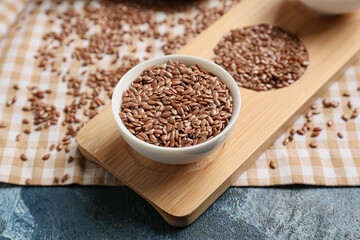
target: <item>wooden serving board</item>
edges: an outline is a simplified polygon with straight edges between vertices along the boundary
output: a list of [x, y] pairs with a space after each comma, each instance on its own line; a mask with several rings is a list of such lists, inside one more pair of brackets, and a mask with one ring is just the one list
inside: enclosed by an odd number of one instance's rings
[[222, 17], [181, 50], [178, 54], [186, 54], [211, 59], [213, 49], [222, 36], [232, 29], [262, 23], [272, 23], [298, 35], [308, 49], [310, 64], [304, 75], [289, 87], [266, 92], [257, 92], [246, 89], [240, 89], [242, 96], [242, 109], [234, 131], [222, 149], [208, 158], [197, 163], [185, 165], [164, 165], [146, 159], [139, 155], [126, 144], [119, 132], [113, 119], [110, 106], [92, 120], [78, 133], [77, 138], [81, 153], [88, 159], [96, 162], [108, 170], [153, 205], [169, 224], [176, 226], [185, 226], [190, 224], [226, 190], [259, 156], [312, 102], [345, 67], [353, 60], [360, 48], [360, 11], [347, 16], [331, 17], [318, 14], [295, 1], [281, 0], [244, 0]]

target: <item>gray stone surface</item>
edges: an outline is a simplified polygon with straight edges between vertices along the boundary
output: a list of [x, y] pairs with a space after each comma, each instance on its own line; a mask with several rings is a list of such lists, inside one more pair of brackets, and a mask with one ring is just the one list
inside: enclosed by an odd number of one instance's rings
[[0, 184], [0, 240], [11, 239], [360, 239], [360, 188], [313, 188], [301, 186], [293, 187], [265, 188], [230, 188], [195, 222], [191, 226], [184, 228], [176, 228], [169, 226], [149, 204], [127, 187], [85, 187], [81, 186], [59, 187], [22, 187]]

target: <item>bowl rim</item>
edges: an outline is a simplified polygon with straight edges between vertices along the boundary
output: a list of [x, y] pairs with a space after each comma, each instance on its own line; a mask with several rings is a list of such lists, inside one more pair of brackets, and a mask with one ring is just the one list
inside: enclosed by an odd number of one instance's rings
[[[211, 144], [223, 136], [229, 131], [230, 131], [235, 124], [240, 113], [241, 107], [241, 96], [239, 88], [233, 78], [227, 71], [217, 64], [204, 58], [188, 55], [176, 54], [171, 55], [167, 55], [153, 58], [138, 64], [129, 70], [119, 81], [114, 89], [113, 94], [111, 101], [111, 105], [113, 116], [118, 126], [122, 132], [126, 133], [132, 140], [141, 145], [151, 148], [155, 150], [163, 151], [169, 153], [173, 153], [180, 152], [188, 150], [199, 150], [207, 145]], [[169, 60], [181, 62], [181, 60], [186, 58], [190, 58], [190, 59], [199, 61], [200, 67], [203, 62], [211, 65], [219, 71], [223, 72], [228, 79], [230, 79], [230, 84], [223, 82], [225, 84], [229, 87], [231, 96], [235, 99], [237, 99], [233, 97], [236, 95], [238, 102], [236, 109], [232, 112], [238, 114], [233, 114], [227, 126], [217, 135], [211, 139], [199, 144], [191, 146], [183, 147], [170, 147], [158, 146], [141, 140], [131, 133], [126, 127], [122, 121], [119, 115], [121, 109], [116, 109], [114, 102], [116, 98], [115, 95], [123, 94], [126, 89], [120, 93], [121, 83], [124, 79], [128, 78], [133, 72], [139, 72], [139, 76], [143, 71], [143, 65], [154, 63], [151, 66], [162, 63], [156, 63], [161, 60], [164, 64]], [[122, 96], [120, 98], [120, 105], [121, 107]], [[134, 78], [130, 84], [135, 80]]]

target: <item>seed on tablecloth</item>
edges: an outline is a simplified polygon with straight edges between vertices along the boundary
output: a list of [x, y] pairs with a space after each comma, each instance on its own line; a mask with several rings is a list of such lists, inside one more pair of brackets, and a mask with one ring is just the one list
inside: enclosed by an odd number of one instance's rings
[[60, 183], [59, 182], [59, 178], [58, 177], [54, 177], [53, 183], [54, 182], [56, 184]]
[[307, 51], [301, 41], [294, 35], [276, 26], [269, 24], [261, 24], [232, 30], [222, 38], [214, 50], [214, 61], [230, 73], [236, 81], [239, 86], [251, 89], [257, 91], [263, 91], [286, 87], [300, 78], [305, 71], [309, 63]]
[[16, 140], [17, 142], [21, 140], [21, 134], [19, 134], [16, 136]]
[[69, 153], [71, 149], [70, 150], [70, 145], [66, 145], [65, 148], [65, 152], [68, 153]]
[[31, 179], [27, 178], [25, 181], [25, 184], [28, 185], [32, 185], [32, 183]]
[[337, 135], [338, 137], [342, 139], [344, 136], [342, 132], [338, 132]]
[[294, 141], [292, 140], [294, 139], [292, 135], [290, 135], [289, 137], [288, 135], [288, 140], [290, 141]]
[[29, 129], [25, 129], [23, 132], [26, 134], [30, 134], [31, 132], [31, 130]]
[[351, 101], [349, 100], [347, 103], [348, 108], [351, 109], [352, 109], [353, 106]]
[[310, 144], [309, 142], [309, 147], [312, 148], [317, 148], [318, 147], [317, 143], [311, 142]]
[[315, 110], [311, 113], [314, 115], [317, 115], [321, 113], [321, 111], [319, 110]]
[[347, 121], [351, 118], [347, 115], [345, 114], [343, 114], [341, 118], [343, 119], [341, 120]]
[[304, 135], [305, 132], [301, 129], [299, 129], [295, 132], [297, 132], [297, 134], [302, 135]]
[[296, 131], [295, 129], [291, 129], [290, 134], [290, 135], [294, 136], [292, 135], [295, 135]]
[[28, 124], [29, 122], [29, 120], [25, 119], [23, 119], [22, 122], [24, 124]]
[[277, 167], [277, 165], [272, 159], [269, 164], [269, 165], [272, 169], [276, 169]]
[[69, 156], [67, 160], [68, 163], [70, 163], [74, 161], [74, 160], [73, 156]]
[[343, 93], [343, 96], [346, 97], [350, 97], [351, 95], [350, 91], [347, 91]]
[[19, 85], [18, 84], [14, 84], [13, 87], [14, 90], [19, 90]]
[[20, 157], [21, 160], [26, 161], [28, 159], [25, 154], [21, 154]]
[[351, 116], [351, 119], [354, 119], [358, 117], [358, 113], [354, 112], [353, 112]]
[[36, 127], [34, 130], [36, 131], [40, 131], [44, 128], [41, 126]]
[[312, 131], [311, 137], [317, 137], [320, 133], [321, 132], [315, 131], [313, 133]]
[[331, 120], [330, 119], [327, 123], [327, 126], [330, 127], [333, 125], [333, 121]]
[[51, 154], [47, 153], [49, 154], [45, 154], [42, 158], [42, 160], [48, 160], [50, 158]]
[[287, 139], [286, 137], [283, 141], [283, 145], [285, 146], [288, 145], [289, 141], [288, 137]]
[[313, 131], [319, 132], [323, 130], [323, 128], [319, 127], [315, 127], [314, 126]]
[[63, 177], [62, 176], [61, 182], [64, 183], [69, 179], [69, 174], [66, 173]]
[[63, 146], [60, 142], [57, 146], [57, 151], [61, 151], [63, 148]]
[[7, 124], [5, 123], [0, 123], [0, 128], [6, 128], [7, 126]]
[[50, 151], [53, 151], [55, 148], [55, 144], [52, 144], [49, 148]]
[[311, 109], [314, 110], [316, 110], [319, 106], [319, 104], [315, 103], [311, 105]]

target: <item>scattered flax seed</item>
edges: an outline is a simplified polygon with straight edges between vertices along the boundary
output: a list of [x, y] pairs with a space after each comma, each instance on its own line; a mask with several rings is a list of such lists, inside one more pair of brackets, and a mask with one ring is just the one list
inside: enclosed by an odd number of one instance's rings
[[287, 139], [286, 137], [283, 141], [283, 145], [285, 146], [288, 145], [289, 141], [288, 137]]
[[318, 147], [317, 143], [311, 142], [310, 144], [309, 142], [309, 147], [312, 148], [317, 148]]
[[51, 94], [52, 92], [52, 90], [50, 89], [48, 89], [46, 90], [45, 91], [46, 94]]
[[351, 95], [350, 91], [347, 91], [343, 93], [343, 96], [346, 97], [350, 97]]
[[321, 111], [319, 110], [315, 110], [311, 113], [314, 115], [317, 115], [321, 113]]
[[351, 101], [349, 100], [347, 103], [348, 108], [351, 109], [352, 109], [353, 106]]
[[342, 132], [338, 132], [337, 135], [341, 140], [344, 136]]
[[7, 126], [7, 124], [5, 123], [0, 123], [0, 128], [6, 128]]
[[299, 129], [295, 132], [297, 132], [297, 134], [302, 135], [304, 135], [305, 132], [301, 129]]
[[54, 177], [53, 183], [54, 182], [56, 184], [58, 184], [60, 180], [59, 179], [58, 177]]
[[57, 146], [57, 151], [61, 151], [63, 148], [63, 146], [60, 142]]
[[41, 126], [36, 127], [34, 130], [36, 131], [40, 131], [44, 128]]
[[21, 140], [21, 134], [19, 134], [16, 136], [16, 140], [17, 142]]
[[272, 169], [276, 169], [277, 168], [277, 164], [273, 161], [271, 160], [269, 164], [269, 165]]
[[71, 149], [70, 150], [70, 145], [66, 145], [65, 148], [65, 152], [68, 153], [69, 153]]
[[55, 149], [55, 145], [53, 144], [52, 144], [49, 149], [51, 151], [53, 151]]
[[291, 141], [293, 141], [294, 138], [291, 134], [289, 137], [288, 135], [288, 140]]
[[319, 104], [315, 103], [311, 105], [311, 109], [314, 110], [316, 110], [319, 106]]
[[21, 154], [20, 157], [20, 158], [22, 161], [26, 161], [28, 159], [25, 154]]
[[31, 179], [27, 178], [25, 181], [25, 184], [28, 185], [32, 185], [32, 183]]
[[320, 133], [321, 132], [315, 131], [313, 133], [312, 131], [311, 137], [317, 137]]
[[29, 124], [29, 120], [25, 119], [23, 119], [22, 122], [24, 124]]
[[354, 119], [358, 117], [358, 113], [357, 112], [353, 112], [351, 116], [351, 119]]
[[296, 131], [295, 129], [291, 129], [290, 134], [291, 136], [295, 135]]
[[313, 131], [319, 132], [323, 130], [323, 128], [319, 127], [315, 127], [314, 126]]
[[69, 174], [66, 173], [63, 177], [62, 176], [61, 182], [64, 183], [69, 179]]
[[31, 132], [31, 130], [29, 129], [25, 129], [24, 132], [26, 134], [30, 134]]
[[333, 125], [333, 121], [331, 120], [330, 119], [327, 123], [327, 126], [330, 127]]
[[343, 119], [341, 120], [347, 121], [351, 118], [347, 115], [343, 114], [341, 118]]
[[42, 158], [42, 160], [48, 160], [50, 158], [51, 154], [47, 153], [49, 154], [44, 155]]
[[69, 156], [67, 160], [68, 163], [70, 163], [74, 161], [74, 160], [73, 156]]
[[19, 90], [19, 85], [18, 84], [14, 84], [13, 87], [14, 90]]
[[336, 108], [338, 107], [340, 103], [337, 101], [332, 101], [325, 98], [322, 103], [323, 103], [323, 106], [324, 108], [328, 108], [333, 107], [331, 108]]

